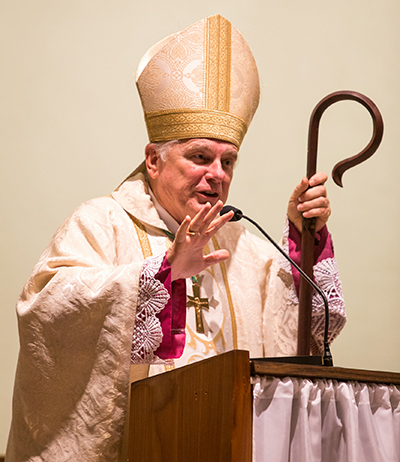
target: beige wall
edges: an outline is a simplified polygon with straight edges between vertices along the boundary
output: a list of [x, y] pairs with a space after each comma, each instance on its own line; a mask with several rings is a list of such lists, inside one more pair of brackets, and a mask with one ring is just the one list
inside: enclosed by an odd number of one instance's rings
[[[399, 248], [400, 167], [399, 144], [399, 79], [400, 5], [397, 0], [364, 1], [358, 0], [284, 0], [204, 0], [196, 3], [181, 0], [153, 1], [113, 0], [3, 0], [0, 4], [1, 130], [2, 272], [0, 342], [1, 360], [0, 453], [4, 452], [10, 419], [12, 387], [18, 351], [17, 328], [14, 307], [17, 296], [37, 259], [57, 227], [78, 204], [87, 199], [108, 193], [141, 161], [146, 135], [133, 75], [143, 53], [158, 40], [210, 14], [220, 13], [228, 18], [243, 34], [251, 46], [258, 64], [262, 83], [262, 97], [259, 110], [243, 146], [230, 201], [263, 224], [276, 239], [280, 237], [288, 195], [305, 171], [308, 119], [315, 104], [328, 93], [343, 89], [353, 89], [364, 93], [374, 100], [383, 113], [386, 129], [382, 146], [373, 159], [344, 175], [345, 189], [328, 184], [334, 213], [330, 221], [348, 309], [348, 326], [333, 347], [335, 363], [340, 366], [400, 371], [400, 318], [397, 298], [400, 281]], [[371, 126], [369, 115], [355, 103], [343, 102], [329, 109], [322, 120], [319, 168], [328, 171], [338, 161], [361, 150], [370, 138]]]

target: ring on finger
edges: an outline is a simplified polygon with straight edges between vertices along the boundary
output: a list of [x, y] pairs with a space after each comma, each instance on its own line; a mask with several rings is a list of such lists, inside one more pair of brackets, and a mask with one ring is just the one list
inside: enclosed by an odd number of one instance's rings
[[188, 228], [186, 232], [188, 235], [194, 235], [198, 234], [198, 231], [194, 231], [189, 228]]

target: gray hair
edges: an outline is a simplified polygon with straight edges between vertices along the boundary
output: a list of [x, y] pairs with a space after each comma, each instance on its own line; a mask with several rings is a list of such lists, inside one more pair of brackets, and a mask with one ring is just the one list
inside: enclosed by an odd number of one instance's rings
[[175, 145], [179, 143], [183, 142], [183, 140], [170, 140], [172, 141], [162, 142], [156, 142], [150, 143], [154, 146], [162, 161], [166, 161], [169, 150]]

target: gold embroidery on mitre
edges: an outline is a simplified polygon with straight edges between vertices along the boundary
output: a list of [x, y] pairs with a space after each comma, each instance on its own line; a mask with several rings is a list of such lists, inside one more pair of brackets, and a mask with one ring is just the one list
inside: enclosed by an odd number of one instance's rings
[[239, 147], [247, 131], [247, 126], [244, 120], [232, 114], [215, 110], [182, 109], [182, 110], [150, 112], [145, 115], [146, 122], [149, 138], [151, 142], [155, 142], [166, 141], [174, 139], [205, 138], [214, 138], [224, 140], [230, 142]]
[[140, 62], [136, 76], [136, 80], [145, 115], [147, 129], [151, 142], [162, 142], [175, 139], [210, 138], [231, 142], [239, 148], [242, 142], [258, 104], [259, 96], [259, 82], [257, 69], [252, 53], [241, 35], [226, 19], [218, 14], [204, 19], [154, 45], [144, 56]]
[[228, 112], [230, 108], [231, 66], [231, 23], [220, 15], [217, 15], [206, 18], [205, 31], [205, 41], [204, 90], [203, 107], [206, 109], [211, 109]]

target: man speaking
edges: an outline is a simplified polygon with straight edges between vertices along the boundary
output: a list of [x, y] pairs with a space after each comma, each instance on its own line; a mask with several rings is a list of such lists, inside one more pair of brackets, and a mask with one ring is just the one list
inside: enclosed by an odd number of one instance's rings
[[[110, 195], [91, 200], [80, 206], [58, 230], [27, 281], [17, 305], [20, 337], [20, 353], [14, 392], [13, 417], [7, 453], [8, 462], [27, 460], [57, 462], [73, 460], [84, 462], [124, 460], [123, 437], [128, 405], [129, 381], [141, 378], [237, 348], [249, 350], [252, 357], [296, 354], [299, 277], [270, 244], [252, 235], [240, 223], [228, 223], [233, 213], [220, 216], [219, 212], [227, 199], [241, 143], [258, 105], [259, 83], [257, 68], [250, 50], [240, 33], [222, 16], [209, 17], [158, 43], [147, 52], [139, 64], [137, 81], [150, 141], [145, 150], [145, 161]], [[290, 197], [282, 245], [299, 262], [302, 217], [317, 217], [314, 276], [330, 301], [330, 342], [336, 337], [345, 323], [344, 303], [330, 236], [325, 226], [331, 211], [325, 188], [326, 174], [318, 173], [309, 180], [303, 178]], [[324, 313], [322, 300], [313, 297], [312, 350], [317, 353], [322, 345]]]

